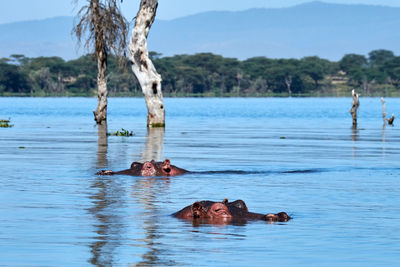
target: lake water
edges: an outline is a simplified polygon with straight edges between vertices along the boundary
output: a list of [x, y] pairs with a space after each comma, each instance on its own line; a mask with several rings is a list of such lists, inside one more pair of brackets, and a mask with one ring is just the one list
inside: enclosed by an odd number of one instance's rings
[[[400, 118], [394, 125], [383, 127], [381, 101], [377, 98], [361, 98], [358, 128], [352, 130], [350, 113], [351, 98], [165, 98], [166, 130], [156, 129], [148, 132], [146, 128], [146, 110], [143, 98], [109, 98], [108, 132], [123, 128], [135, 132], [133, 137], [103, 137], [101, 128], [95, 127], [92, 111], [96, 106], [96, 98], [0, 98], [0, 119], [12, 119], [13, 128], [0, 128], [0, 161], [2, 174], [0, 180], [0, 266], [125, 266], [142, 265], [171, 266], [260, 266], [272, 265], [357, 266], [380, 266], [397, 265], [400, 259]], [[294, 218], [286, 223], [267, 224], [261, 220], [241, 225], [197, 225], [169, 216], [174, 212], [198, 200], [224, 200], [244, 199], [250, 211], [262, 213], [285, 211]], [[128, 168], [132, 161], [170, 158], [173, 165], [199, 172], [171, 178], [159, 177], [99, 176], [94, 174], [101, 169], [121, 170]], [[386, 111], [400, 117], [400, 99], [387, 98]]]

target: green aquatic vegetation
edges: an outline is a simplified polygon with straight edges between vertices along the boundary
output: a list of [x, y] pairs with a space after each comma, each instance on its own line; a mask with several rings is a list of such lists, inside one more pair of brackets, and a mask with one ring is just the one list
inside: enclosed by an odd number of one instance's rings
[[131, 131], [129, 131], [123, 128], [120, 129], [122, 130], [118, 130], [115, 132], [107, 133], [108, 136], [127, 136], [125, 137], [133, 136], [133, 132]]
[[151, 128], [161, 128], [165, 127], [165, 123], [155, 123], [151, 125]]
[[14, 126], [15, 125], [10, 124], [10, 120], [8, 120], [0, 119], [0, 127], [3, 128], [10, 128]]

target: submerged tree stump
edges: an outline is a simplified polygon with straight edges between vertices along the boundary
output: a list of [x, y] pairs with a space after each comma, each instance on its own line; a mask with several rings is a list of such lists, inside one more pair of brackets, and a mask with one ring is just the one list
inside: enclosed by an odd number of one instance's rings
[[385, 103], [385, 99], [382, 97], [381, 99], [383, 107], [383, 116], [382, 114], [383, 118], [384, 126], [386, 123], [386, 118]]
[[391, 125], [393, 125], [394, 119], [394, 117], [395, 119], [394, 114], [392, 114], [391, 118], [387, 119], [388, 120], [388, 124]]
[[359, 96], [355, 91], [353, 88], [352, 93], [353, 101], [351, 110], [350, 111], [350, 112], [352, 116], [353, 120], [352, 125], [353, 123], [353, 127], [356, 127], [357, 125], [357, 113], [359, 105], [360, 105], [359, 100]]
[[129, 45], [129, 57], [132, 64], [132, 70], [140, 83], [145, 99], [148, 112], [147, 117], [147, 127], [165, 127], [165, 113], [161, 88], [161, 77], [157, 72], [153, 64], [148, 55], [147, 44], [147, 37], [151, 26], [155, 18], [158, 4], [158, 0], [141, 0], [140, 7], [136, 17], [135, 24], [132, 30], [132, 33]]
[[394, 119], [395, 118], [393, 112], [392, 115], [390, 118], [386, 119], [385, 103], [385, 101], [383, 97], [381, 99], [383, 106], [383, 117], [384, 125], [386, 125], [386, 120], [387, 120], [389, 125], [393, 125]]

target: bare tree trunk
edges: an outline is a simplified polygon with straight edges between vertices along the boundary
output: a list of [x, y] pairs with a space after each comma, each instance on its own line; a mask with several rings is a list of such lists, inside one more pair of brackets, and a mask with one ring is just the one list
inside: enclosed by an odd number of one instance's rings
[[291, 91], [292, 77], [290, 74], [289, 76], [285, 77], [285, 81], [287, 88], [289, 97], [291, 97], [291, 93], [292, 93]]
[[382, 97], [381, 99], [383, 107], [383, 120], [385, 126], [386, 124], [386, 118], [385, 103], [385, 99]]
[[92, 18], [94, 27], [95, 43], [95, 51], [97, 59], [98, 75], [97, 74], [98, 97], [98, 103], [96, 111], [93, 111], [96, 123], [101, 124], [102, 122], [107, 120], [107, 94], [108, 96], [107, 87], [106, 73], [107, 69], [107, 54], [104, 33], [102, 29], [102, 25], [101, 12], [100, 7], [99, 0], [92, 0], [90, 3], [91, 12], [93, 17]]
[[350, 111], [351, 114], [353, 119], [353, 127], [356, 127], [357, 125], [357, 112], [359, 105], [359, 96], [355, 91], [353, 88], [352, 93], [353, 101], [351, 110]]
[[161, 88], [161, 77], [157, 72], [152, 62], [148, 56], [147, 43], [147, 37], [151, 26], [155, 18], [158, 4], [158, 0], [141, 0], [140, 7], [136, 17], [135, 24], [132, 33], [129, 46], [129, 57], [132, 64], [132, 70], [140, 83], [145, 99], [148, 112], [147, 119], [147, 127], [165, 127], [165, 112]]
[[96, 111], [93, 111], [97, 124], [101, 124], [102, 122], [107, 120], [107, 98], [108, 94], [107, 87], [107, 80], [106, 76], [107, 66], [107, 54], [104, 48], [103, 50], [97, 53], [97, 57], [98, 73], [97, 77], [98, 93], [98, 103]]

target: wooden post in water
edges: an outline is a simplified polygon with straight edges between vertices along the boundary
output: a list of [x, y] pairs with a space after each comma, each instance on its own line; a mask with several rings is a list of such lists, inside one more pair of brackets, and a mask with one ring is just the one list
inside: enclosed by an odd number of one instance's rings
[[351, 110], [350, 111], [350, 112], [352, 116], [353, 120], [352, 125], [353, 123], [353, 127], [356, 127], [357, 125], [357, 111], [360, 104], [359, 101], [359, 96], [355, 91], [353, 88], [352, 93], [353, 101]]
[[385, 100], [382, 96], [381, 99], [383, 107], [383, 120], [385, 126], [386, 124], [386, 119], [385, 104]]

